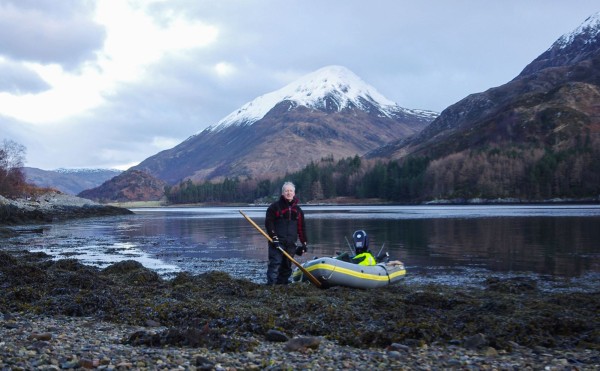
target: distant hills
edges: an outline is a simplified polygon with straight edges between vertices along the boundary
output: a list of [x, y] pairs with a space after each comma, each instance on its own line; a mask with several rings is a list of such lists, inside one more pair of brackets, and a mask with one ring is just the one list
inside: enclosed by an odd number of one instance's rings
[[24, 170], [25, 176], [28, 182], [41, 187], [53, 188], [67, 194], [76, 195], [84, 190], [97, 187], [106, 181], [120, 174], [123, 171], [112, 169], [77, 169], [73, 170], [69, 169], [45, 170], [25, 166]]
[[160, 200], [164, 195], [165, 182], [150, 175], [150, 174], [134, 169], [129, 169], [97, 187], [80, 192], [77, 196], [105, 203], [112, 202], [143, 201], [156, 200]]

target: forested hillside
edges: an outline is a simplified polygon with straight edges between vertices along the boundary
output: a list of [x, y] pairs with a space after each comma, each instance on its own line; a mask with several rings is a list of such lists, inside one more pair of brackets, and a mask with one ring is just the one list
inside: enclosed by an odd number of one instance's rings
[[434, 161], [424, 157], [410, 157], [403, 160], [387, 162], [361, 159], [357, 156], [336, 161], [330, 157], [309, 165], [301, 171], [270, 180], [251, 180], [228, 179], [220, 183], [205, 182], [198, 184], [188, 181], [167, 189], [167, 199], [172, 203], [229, 202], [266, 202], [278, 196], [282, 182], [289, 179], [297, 185], [297, 193], [303, 202], [315, 202], [341, 197], [348, 197], [360, 199], [375, 198], [385, 201], [405, 203], [419, 203], [437, 199], [518, 199], [524, 202], [533, 202], [554, 199], [598, 200], [600, 193], [600, 144], [587, 138], [578, 146], [560, 151], [530, 147], [497, 148], [491, 147], [483, 150], [463, 151]]

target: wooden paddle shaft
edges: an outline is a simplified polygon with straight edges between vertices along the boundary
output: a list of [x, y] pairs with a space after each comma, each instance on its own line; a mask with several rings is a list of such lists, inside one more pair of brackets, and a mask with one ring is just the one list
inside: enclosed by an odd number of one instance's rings
[[[301, 270], [313, 284], [319, 288], [322, 286], [321, 282], [317, 279], [307, 270], [282, 248], [277, 244], [274, 246], [281, 251], [285, 256]], [[273, 243], [272, 238], [265, 232], [249, 217], [241, 210], [239, 210], [240, 214], [244, 216], [244, 218], [254, 226], [269, 242]]]

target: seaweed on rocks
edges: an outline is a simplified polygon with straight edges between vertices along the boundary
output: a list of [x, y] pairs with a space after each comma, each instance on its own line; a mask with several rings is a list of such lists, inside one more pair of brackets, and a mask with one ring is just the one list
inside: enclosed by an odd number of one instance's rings
[[295, 338], [323, 339], [359, 348], [400, 346], [415, 347], [438, 344], [459, 345], [468, 348], [510, 350], [517, 346], [569, 349], [573, 348], [600, 349], [600, 292], [542, 292], [535, 284], [519, 279], [489, 279], [486, 288], [467, 288], [439, 285], [396, 285], [374, 290], [361, 290], [339, 287], [321, 290], [307, 283], [276, 286], [265, 286], [241, 279], [235, 279], [223, 272], [212, 272], [196, 275], [184, 272], [171, 279], [165, 279], [138, 263], [131, 261], [117, 263], [103, 269], [83, 265], [73, 259], [53, 260], [45, 254], [22, 251], [0, 251], [0, 313], [30, 312], [38, 314], [89, 317], [118, 324], [144, 326], [145, 331], [130, 334], [126, 341], [133, 345], [202, 347], [231, 351], [252, 350], [258, 339], [265, 339], [276, 332], [282, 337]]
[[133, 212], [124, 208], [108, 205], [101, 204], [85, 199], [74, 196], [63, 194], [57, 191], [51, 191], [31, 198], [11, 200], [0, 196], [0, 225], [17, 225], [39, 223], [49, 223], [64, 220], [83, 218], [109, 216], [133, 214]]
[[158, 273], [146, 268], [139, 262], [132, 260], [127, 260], [115, 263], [105, 268], [102, 273], [113, 280], [123, 284], [145, 286], [151, 283], [158, 283], [162, 282]]

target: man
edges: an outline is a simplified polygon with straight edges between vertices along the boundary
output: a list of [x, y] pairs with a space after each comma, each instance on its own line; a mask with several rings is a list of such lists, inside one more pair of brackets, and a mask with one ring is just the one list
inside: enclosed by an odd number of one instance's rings
[[[271, 285], [276, 284], [287, 284], [292, 273], [291, 262], [276, 246], [280, 247], [287, 252], [290, 256], [297, 255], [301, 255], [307, 251], [307, 243], [303, 211], [298, 205], [299, 201], [295, 194], [295, 187], [293, 183], [289, 182], [285, 182], [282, 187], [282, 193], [278, 201], [271, 204], [266, 211], [265, 225], [267, 232], [274, 242], [269, 244], [268, 249], [268, 254], [269, 260], [267, 272], [267, 284]], [[296, 247], [296, 242], [299, 238], [302, 246]]]

